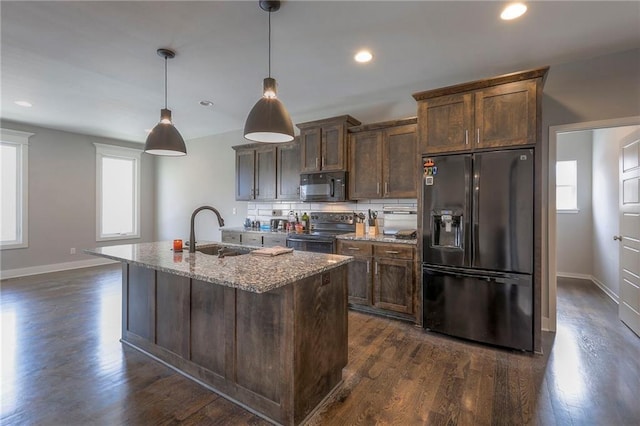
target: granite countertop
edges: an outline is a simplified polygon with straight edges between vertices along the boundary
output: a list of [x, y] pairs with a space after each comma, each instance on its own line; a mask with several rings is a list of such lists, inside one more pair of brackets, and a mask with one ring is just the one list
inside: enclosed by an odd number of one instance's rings
[[[198, 252], [189, 254], [188, 249], [180, 253], [172, 252], [172, 241], [158, 242], [110, 246], [84, 250], [85, 253], [99, 256], [177, 275], [257, 293], [267, 292], [351, 262], [353, 258], [349, 256], [334, 255], [300, 251], [269, 257], [248, 254], [221, 258], [213, 255], [208, 255]], [[214, 245], [222, 245], [229, 248], [238, 247], [246, 249], [246, 245], [242, 246], [233, 244], [212, 242], [197, 244], [202, 248]]]
[[397, 239], [392, 235], [386, 235], [382, 234], [374, 235], [365, 234], [361, 236], [359, 236], [354, 233], [349, 233], [336, 236], [337, 239], [346, 240], [364, 241], [373, 242], [380, 242], [389, 243], [404, 244], [416, 246], [417, 244], [417, 239], [403, 240], [405, 239]]

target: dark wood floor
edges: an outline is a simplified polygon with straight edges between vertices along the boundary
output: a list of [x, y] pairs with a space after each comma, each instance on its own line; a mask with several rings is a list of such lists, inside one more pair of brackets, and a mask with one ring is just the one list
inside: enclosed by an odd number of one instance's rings
[[[617, 319], [617, 306], [590, 282], [563, 279], [559, 284], [558, 334], [544, 334], [544, 355], [532, 355], [481, 346], [430, 333], [404, 323], [353, 312], [349, 313], [349, 363], [344, 372], [344, 383], [308, 422], [313, 425], [392, 424], [477, 425], [636, 425], [640, 424], [640, 340]], [[154, 424], [241, 424], [260, 425], [266, 422], [119, 342], [120, 326], [120, 266], [109, 266], [2, 281], [1, 295], [2, 334], [1, 365], [1, 424], [85, 425]]]

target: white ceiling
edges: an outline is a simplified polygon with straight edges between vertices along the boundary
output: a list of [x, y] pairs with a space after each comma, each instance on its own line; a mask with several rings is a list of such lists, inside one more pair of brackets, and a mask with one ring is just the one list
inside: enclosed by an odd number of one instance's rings
[[[1, 118], [74, 132], [144, 142], [147, 130], [157, 123], [164, 100], [164, 60], [155, 53], [160, 46], [175, 49], [176, 58], [169, 61], [169, 104], [176, 126], [186, 140], [243, 128], [247, 114], [261, 94], [262, 79], [267, 75], [267, 13], [260, 9], [257, 1], [128, 1], [64, 1], [1, 1]], [[563, 63], [619, 51], [640, 47], [640, 1], [594, 2], [561, 1], [529, 2], [529, 12], [517, 21], [501, 21], [498, 16], [505, 2], [497, 1], [348, 1], [285, 1], [279, 11], [272, 14], [272, 75], [279, 83], [279, 95], [296, 123], [349, 113], [364, 123], [415, 116], [414, 92], [547, 65]], [[351, 57], [362, 47], [370, 48], [376, 56], [368, 66], [355, 63]], [[29, 100], [35, 106], [25, 109], [14, 104], [14, 100]], [[200, 107], [199, 100], [213, 100], [214, 107]]]

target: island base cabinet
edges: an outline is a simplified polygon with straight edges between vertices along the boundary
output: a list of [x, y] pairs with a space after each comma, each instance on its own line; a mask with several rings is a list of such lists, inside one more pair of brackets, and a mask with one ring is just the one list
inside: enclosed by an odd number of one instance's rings
[[347, 331], [347, 264], [266, 293], [254, 293], [123, 263], [123, 342], [138, 349], [184, 374], [203, 383], [210, 389], [239, 403], [251, 411], [277, 424], [294, 425], [301, 423], [313, 410], [342, 380], [342, 370], [348, 362]]

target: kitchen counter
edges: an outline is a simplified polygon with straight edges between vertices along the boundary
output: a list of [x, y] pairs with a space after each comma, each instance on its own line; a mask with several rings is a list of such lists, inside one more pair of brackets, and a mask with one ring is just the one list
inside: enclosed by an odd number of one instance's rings
[[[185, 277], [257, 293], [267, 292], [317, 274], [325, 272], [350, 262], [352, 258], [348, 256], [333, 255], [299, 251], [271, 257], [252, 255], [231, 256], [222, 258], [197, 252], [189, 253], [187, 248], [181, 253], [173, 253], [171, 241], [101, 247], [84, 251], [87, 253]], [[227, 243], [199, 243], [198, 248], [204, 248], [214, 245], [223, 245], [231, 248], [235, 246], [247, 249], [246, 245], [239, 246]]]
[[417, 239], [406, 240], [402, 239], [396, 239], [394, 236], [381, 234], [376, 235], [372, 235], [366, 234], [358, 237], [355, 233], [349, 233], [347, 234], [338, 235], [336, 239], [343, 240], [368, 241], [369, 242], [382, 242], [387, 243], [404, 244], [416, 246], [417, 244]]
[[[90, 254], [122, 261], [122, 342], [168, 365], [206, 387], [276, 424], [300, 425], [313, 411], [342, 381], [342, 371], [348, 360], [347, 301], [347, 266], [353, 257], [296, 251], [272, 257], [248, 254], [220, 258], [202, 253], [173, 253], [171, 241], [105, 247], [84, 251]], [[198, 248], [216, 246], [249, 248], [229, 243], [199, 243]]]

